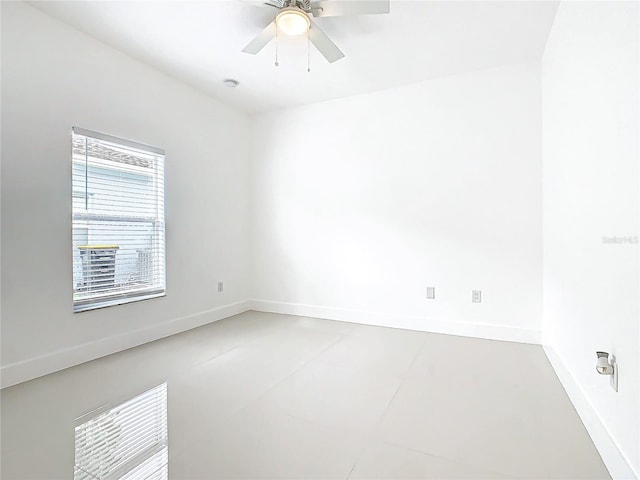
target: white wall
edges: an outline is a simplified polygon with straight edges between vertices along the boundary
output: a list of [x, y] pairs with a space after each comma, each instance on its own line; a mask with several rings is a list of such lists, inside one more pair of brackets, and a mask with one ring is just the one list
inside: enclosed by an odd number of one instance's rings
[[[2, 2], [2, 345], [3, 385], [64, 367], [225, 316], [247, 307], [239, 303], [248, 297], [248, 117], [76, 31], [22, 3]], [[167, 297], [79, 314], [72, 314], [71, 171], [71, 126], [77, 126], [164, 148], [166, 153]], [[225, 280], [225, 293], [216, 294], [216, 281]]]
[[[400, 327], [538, 342], [541, 311], [541, 142], [540, 74], [537, 62], [431, 80], [414, 85], [257, 116], [253, 123], [252, 166], [252, 245], [255, 268], [254, 293], [260, 309], [359, 321]], [[471, 289], [483, 290], [482, 304], [471, 303]], [[425, 300], [425, 287], [436, 286], [436, 300]]]
[[[632, 475], [616, 457], [614, 449], [608, 443], [613, 440], [637, 475], [640, 461], [639, 386], [640, 381], [638, 279], [638, 243], [605, 244], [602, 237], [638, 237], [638, 188], [638, 2], [563, 2], [558, 11], [542, 62], [543, 93], [544, 303], [543, 340], [565, 385], [611, 472], [622, 479]], [[616, 356], [620, 369], [618, 394], [610, 388], [608, 380], [595, 373], [596, 350], [608, 351]]]

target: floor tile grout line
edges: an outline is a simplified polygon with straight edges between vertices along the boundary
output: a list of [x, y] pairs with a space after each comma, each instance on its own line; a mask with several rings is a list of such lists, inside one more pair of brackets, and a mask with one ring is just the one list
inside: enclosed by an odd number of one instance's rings
[[[232, 414], [232, 416], [236, 415], [241, 411], [249, 407], [251, 404], [259, 401], [269, 394], [275, 388], [296, 374], [309, 363], [315, 359], [319, 355], [343, 339], [344, 335], [336, 334], [340, 338], [334, 339], [330, 344], [318, 351], [316, 355], [304, 362], [265, 390], [247, 402], [239, 409]], [[305, 419], [301, 419], [279, 409], [286, 415], [302, 420], [309, 421]], [[315, 424], [315, 423], [316, 422], [309, 422]]]
[[[344, 334], [336, 333], [337, 338], [319, 351], [283, 378], [271, 386], [257, 397], [248, 402], [240, 409], [233, 414], [236, 415], [241, 411], [246, 409], [253, 403], [258, 402], [281, 384], [298, 373], [328, 350], [350, 336], [351, 332]], [[390, 405], [396, 397], [405, 380], [404, 376], [411, 368], [426, 345], [426, 339], [423, 341], [403, 375], [387, 375], [388, 377], [398, 379], [399, 383], [392, 397], [375, 424], [371, 430], [371, 434], [375, 434]], [[310, 419], [297, 416], [279, 408], [283, 414], [295, 419], [310, 423], [319, 427], [332, 430], [340, 431], [341, 429], [327, 426]], [[348, 479], [366, 451], [367, 446], [366, 442], [353, 465], [346, 479]], [[342, 368], [357, 373], [358, 369], [327, 364], [336, 368]]]
[[[220, 425], [229, 419], [237, 415], [248, 408], [253, 404], [259, 401], [279, 385], [286, 380], [297, 373], [309, 363], [325, 351], [344, 339], [345, 335], [341, 334], [332, 334], [337, 336], [339, 338], [336, 338], [323, 348], [322, 348], [314, 355], [311, 358], [304, 362], [284, 377], [279, 380], [262, 392], [257, 394], [257, 396], [249, 399], [236, 409], [226, 418], [218, 421], [215, 425]], [[243, 346], [243, 344], [238, 344], [227, 351], [213, 357], [212, 358], [216, 358], [233, 350]], [[283, 411], [284, 414], [300, 420], [310, 421], [305, 419], [300, 419]], [[319, 332], [322, 333], [329, 333], [327, 332]], [[286, 326], [285, 330], [289, 328]], [[316, 422], [309, 422], [314, 424]]]
[[[398, 393], [404, 382], [404, 378], [400, 378], [399, 383], [393, 395], [380, 415], [376, 423], [373, 427], [371, 431], [372, 435], [376, 435], [379, 427], [389, 408], [393, 401], [396, 397]], [[365, 445], [355, 461], [350, 471], [345, 480], [349, 480], [353, 472], [358, 464], [362, 459], [365, 453], [367, 448], [371, 445], [371, 442], [365, 442]]]
[[[296, 373], [319, 355], [343, 339], [344, 335], [340, 334], [332, 334], [338, 337], [331, 342], [326, 346], [318, 351], [316, 355], [303, 363], [284, 377], [253, 398], [250, 398], [236, 409], [230, 413], [228, 417], [215, 422], [215, 426], [222, 424], [230, 418], [234, 417], [254, 403], [257, 402], [269, 393], [274, 388]], [[196, 366], [200, 366], [212, 360], [239, 348], [241, 348], [259, 339], [270, 335], [275, 332], [270, 332], [270, 333], [257, 337], [246, 343], [240, 343], [227, 350], [215, 355], [209, 359], [199, 363], [186, 366], [185, 369], [191, 369]], [[289, 329], [287, 325], [283, 330]], [[204, 431], [201, 435], [205, 435]], [[329, 333], [327, 332], [319, 332], [322, 333]], [[186, 447], [180, 450], [185, 450]]]
[[[271, 386], [258, 397], [250, 401], [252, 402], [258, 401], [269, 393], [279, 385], [294, 375], [313, 362], [325, 352], [351, 335], [351, 331], [347, 334], [333, 333], [339, 337], [325, 347], [319, 350], [318, 352], [276, 383]], [[404, 381], [403, 376], [387, 374], [387, 377], [399, 380], [399, 384], [390, 401], [383, 411], [379, 419], [371, 430], [374, 434], [378, 425], [389, 406], [397, 394]], [[285, 412], [282, 412], [290, 417], [305, 421], [324, 428], [330, 428], [315, 421]], [[360, 373], [360, 370], [327, 363], [328, 366], [335, 368], [341, 368], [356, 373]], [[412, 362], [413, 363], [422, 349], [423, 345], [418, 350]], [[249, 407], [247, 403], [243, 408]], [[336, 430], [341, 430], [338, 428], [331, 428]], [[324, 331], [321, 333], [330, 333]]]
[[372, 431], [374, 434], [379, 433], [378, 430], [383, 419], [389, 410], [392, 404], [399, 392], [402, 388], [407, 380], [406, 375], [411, 369], [422, 350], [426, 345], [426, 339], [424, 344], [423, 344], [414, 357], [409, 367], [406, 371], [402, 376], [398, 377], [400, 381], [398, 386], [392, 397], [383, 411], [375, 425]]
[[[336, 333], [337, 338], [321, 349], [295, 369], [287, 375], [270, 387], [260, 395], [244, 405], [240, 411], [249, 407], [251, 403], [256, 403], [267, 395], [279, 385], [301, 371], [305, 367], [315, 360], [326, 351], [339, 343], [352, 334], [340, 334]], [[328, 427], [317, 422], [306, 418], [301, 418], [283, 410], [279, 409], [283, 414], [292, 418], [306, 422], [321, 428], [330, 430], [341, 431], [339, 428]], [[363, 456], [366, 450], [366, 441], [345, 480], [348, 480], [357, 463]], [[234, 415], [239, 414], [236, 411]]]
[[361, 461], [365, 454], [367, 450], [371, 445], [372, 444], [372, 440], [370, 439], [366, 441], [365, 441], [351, 468], [351, 469], [345, 480], [349, 480], [359, 462]]
[[[259, 334], [252, 338], [242, 342], [236, 344], [227, 349], [222, 350], [218, 353], [199, 362], [188, 365], [184, 368], [191, 368], [196, 366], [200, 366], [225, 354], [232, 352], [232, 351], [242, 347], [250, 346], [254, 343], [265, 338], [278, 333], [278, 325], [274, 325], [269, 327], [272, 328], [276, 331], [266, 331]], [[217, 322], [212, 322], [211, 324], [205, 325], [215, 328]], [[282, 328], [287, 329], [290, 327], [287, 325]], [[176, 335], [180, 335], [186, 332], [182, 332]]]
[[498, 475], [508, 477], [521, 478], [519, 477], [514, 477], [512, 473], [496, 471], [495, 470], [486, 468], [486, 467], [452, 458], [427, 452], [414, 448], [399, 444], [386, 440], [378, 440], [383, 444], [425, 456], [445, 460], [449, 462], [477, 469], [489, 474]]
[[[190, 363], [184, 366], [182, 370], [200, 366], [223, 355], [243, 346], [251, 344], [251, 343], [274, 333], [268, 331], [260, 334], [246, 341], [241, 342], [222, 350], [214, 355], [196, 363], [191, 363], [191, 358], [186, 360]], [[160, 339], [150, 343], [160, 342], [164, 340], [175, 336], [177, 338], [184, 334], [191, 333], [193, 329]], [[207, 327], [215, 329], [216, 326], [226, 325], [227, 323], [223, 324], [218, 321], [196, 328], [203, 328]], [[206, 342], [202, 343], [206, 345]], [[223, 321], [227, 319], [222, 319]]]
[[427, 338], [425, 338], [422, 343], [422, 344], [415, 355], [410, 363], [410, 364], [403, 376], [409, 374], [413, 368], [418, 358], [423, 351], [427, 346]]

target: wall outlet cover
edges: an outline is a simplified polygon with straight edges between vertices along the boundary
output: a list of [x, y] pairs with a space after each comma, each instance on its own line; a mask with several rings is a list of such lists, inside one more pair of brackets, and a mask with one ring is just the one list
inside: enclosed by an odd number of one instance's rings
[[221, 281], [219, 281], [217, 285], [217, 291], [220, 293], [224, 291], [224, 283]]

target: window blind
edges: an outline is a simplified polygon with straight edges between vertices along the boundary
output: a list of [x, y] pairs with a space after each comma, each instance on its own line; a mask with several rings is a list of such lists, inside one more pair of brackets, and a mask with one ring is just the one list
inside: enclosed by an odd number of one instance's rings
[[72, 138], [73, 151], [72, 155], [73, 275], [74, 308], [76, 312], [165, 295], [165, 234], [164, 211], [164, 152], [159, 149], [74, 127]]
[[75, 467], [74, 480], [168, 480], [167, 387], [164, 383], [141, 394], [78, 425], [75, 429]]

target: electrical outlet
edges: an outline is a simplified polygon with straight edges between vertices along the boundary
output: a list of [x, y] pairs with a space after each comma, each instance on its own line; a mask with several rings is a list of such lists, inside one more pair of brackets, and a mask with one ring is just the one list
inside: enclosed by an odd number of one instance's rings
[[219, 294], [220, 293], [224, 291], [224, 283], [221, 281], [220, 280], [217, 284], [217, 289]]
[[479, 290], [473, 290], [472, 293], [472, 302], [475, 303], [481, 303], [481, 291]]
[[429, 299], [435, 299], [435, 287], [427, 287], [426, 292], [426, 298]]

